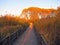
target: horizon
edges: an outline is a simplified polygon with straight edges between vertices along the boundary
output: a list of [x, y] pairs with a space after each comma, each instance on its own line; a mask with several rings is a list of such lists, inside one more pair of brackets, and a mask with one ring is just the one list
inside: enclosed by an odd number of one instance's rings
[[52, 0], [54, 1], [50, 0], [45, 1], [43, 0], [35, 0], [37, 1], [33, 0], [29, 1], [29, 0], [24, 1], [22, 0], [23, 1], [19, 0], [0, 0], [0, 15], [8, 14], [12, 14], [18, 16], [16, 15], [20, 15], [23, 10], [23, 9], [31, 7], [36, 7], [49, 9], [54, 8], [52, 9], [57, 9], [58, 5], [59, 7], [60, 5], [59, 1], [60, 2], [59, 0]]

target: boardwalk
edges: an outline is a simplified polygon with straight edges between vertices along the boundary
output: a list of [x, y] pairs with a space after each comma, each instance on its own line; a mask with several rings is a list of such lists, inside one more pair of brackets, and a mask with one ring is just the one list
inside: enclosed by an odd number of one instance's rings
[[25, 30], [24, 34], [21, 34], [23, 35], [19, 37], [13, 44], [14, 45], [38, 45], [38, 44], [35, 33], [33, 27], [33, 25], [31, 23], [30, 25], [26, 31]]

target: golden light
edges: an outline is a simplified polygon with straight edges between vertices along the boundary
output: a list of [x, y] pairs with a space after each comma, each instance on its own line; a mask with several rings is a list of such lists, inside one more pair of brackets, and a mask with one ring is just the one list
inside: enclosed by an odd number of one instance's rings
[[30, 23], [30, 28], [34, 27], [33, 26], [33, 23]]

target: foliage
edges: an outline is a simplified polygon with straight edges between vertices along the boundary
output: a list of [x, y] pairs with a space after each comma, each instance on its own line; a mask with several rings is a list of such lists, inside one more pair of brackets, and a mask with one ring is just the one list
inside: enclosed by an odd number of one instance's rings
[[59, 45], [60, 33], [59, 34], [60, 30], [60, 9], [59, 7], [55, 13], [56, 17], [49, 17], [41, 19], [35, 22], [34, 21], [35, 28], [38, 30], [36, 30], [38, 34], [40, 34], [44, 37], [48, 44], [49, 45]]
[[23, 19], [20, 19], [20, 17], [15, 17], [8, 15], [7, 15], [5, 16], [0, 17], [0, 39], [3, 38], [4, 38], [8, 35], [10, 34], [10, 35], [15, 32], [19, 30], [23, 30], [22, 31], [26, 30], [27, 26], [28, 28], [28, 23], [25, 22], [21, 20]]

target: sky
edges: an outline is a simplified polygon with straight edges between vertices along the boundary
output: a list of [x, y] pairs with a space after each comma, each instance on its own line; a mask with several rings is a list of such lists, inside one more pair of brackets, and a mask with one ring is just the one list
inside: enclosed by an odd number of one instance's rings
[[47, 8], [58, 8], [56, 7], [60, 6], [60, 0], [0, 0], [0, 15], [9, 14], [20, 15], [23, 9], [26, 8], [30, 7], [34, 7]]

